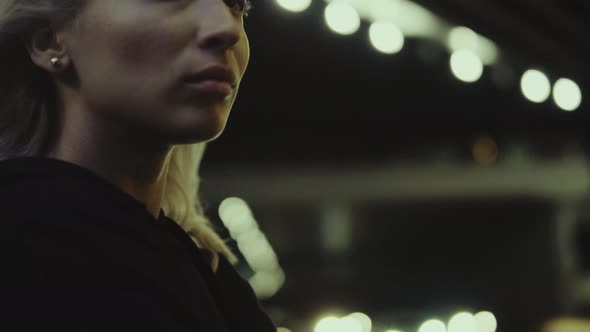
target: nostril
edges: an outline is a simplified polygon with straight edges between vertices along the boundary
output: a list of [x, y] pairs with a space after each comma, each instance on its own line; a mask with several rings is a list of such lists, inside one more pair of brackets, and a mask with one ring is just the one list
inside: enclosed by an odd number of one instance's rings
[[239, 33], [229, 32], [221, 32], [219, 33], [213, 34], [203, 40], [200, 47], [211, 49], [226, 49], [230, 48], [237, 43], [240, 39]]

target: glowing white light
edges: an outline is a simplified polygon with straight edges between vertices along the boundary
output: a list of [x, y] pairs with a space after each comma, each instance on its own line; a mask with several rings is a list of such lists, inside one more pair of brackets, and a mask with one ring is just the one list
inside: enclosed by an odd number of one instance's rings
[[483, 73], [483, 64], [481, 60], [473, 51], [465, 50], [458, 50], [453, 53], [450, 60], [452, 72], [459, 80], [470, 83], [476, 81], [480, 79]]
[[478, 47], [479, 39], [478, 35], [472, 30], [466, 27], [454, 27], [449, 33], [448, 38], [448, 46], [452, 51], [465, 50], [475, 51]]
[[477, 329], [476, 321], [473, 315], [469, 313], [463, 312], [464, 313], [459, 313], [453, 316], [450, 320], [448, 326], [448, 332], [478, 332]]
[[469, 28], [460, 26], [451, 29], [447, 37], [447, 46], [451, 51], [468, 50], [474, 52], [484, 65], [491, 65], [497, 63], [498, 53], [499, 53], [497, 47], [494, 42], [478, 34]]
[[246, 202], [242, 199], [236, 197], [232, 197], [224, 200], [220, 205], [218, 211], [219, 217], [230, 232], [237, 233], [248, 230], [250, 228], [256, 225], [256, 223], [252, 215], [252, 211]]
[[359, 312], [355, 312], [347, 316], [356, 320], [360, 323], [362, 329], [360, 330], [363, 332], [370, 332], [372, 327], [372, 322], [369, 316], [363, 313]]
[[477, 49], [477, 53], [480, 57], [485, 65], [489, 65], [496, 64], [498, 59], [499, 52], [497, 47], [495, 43], [485, 37], [479, 36]]
[[317, 332], [339, 332], [338, 330], [340, 327], [340, 319], [336, 317], [330, 316], [332, 317], [327, 317], [320, 320], [316, 325], [314, 331]]
[[339, 332], [363, 332], [362, 326], [360, 322], [356, 319], [351, 317], [345, 317], [340, 319], [340, 327]]
[[581, 104], [582, 100], [582, 95], [580, 87], [573, 81], [565, 78], [560, 78], [562, 79], [557, 80], [554, 86], [553, 91], [553, 97], [555, 102], [562, 110], [569, 111], [573, 111], [577, 109]]
[[325, 10], [325, 19], [328, 27], [338, 34], [349, 35], [355, 33], [360, 27], [360, 18], [358, 13], [355, 8], [346, 3], [336, 1], [329, 4], [328, 5]]
[[294, 12], [301, 12], [307, 9], [311, 4], [311, 0], [276, 0], [277, 4], [283, 8], [289, 11]]
[[245, 246], [238, 242], [238, 245], [241, 251], [249, 265], [256, 271], [261, 270], [267, 270], [272, 269], [278, 267], [278, 259], [274, 251], [266, 239], [261, 237], [260, 241], [253, 243], [249, 244], [249, 246]]
[[426, 8], [419, 5], [412, 1], [404, 0], [397, 0], [393, 1], [389, 0], [347, 0], [355, 5], [361, 15], [371, 22], [384, 21], [394, 23], [407, 36], [432, 38], [438, 36], [440, 32], [444, 27], [443, 23], [439, 18]]
[[387, 22], [376, 22], [370, 25], [369, 32], [370, 40], [374, 47], [378, 50], [384, 53], [388, 54], [392, 54], [397, 53], [401, 51], [404, 45], [404, 36], [400, 29], [395, 25], [391, 23]]
[[531, 69], [526, 71], [523, 75], [521, 81], [521, 90], [524, 96], [530, 101], [536, 103], [541, 103], [547, 100], [551, 93], [551, 86], [549, 80], [545, 74], [538, 70]]
[[258, 244], [266, 240], [265, 236], [258, 228], [254, 228], [246, 232], [239, 234], [235, 239], [237, 243], [240, 248], [240, 250], [244, 250], [250, 247], [256, 246]]
[[433, 320], [429, 320], [422, 324], [419, 329], [418, 332], [447, 332], [446, 327], [446, 326], [443, 321], [438, 320], [434, 319]]
[[478, 313], [474, 316], [476, 322], [477, 328], [477, 332], [496, 332], [497, 326], [497, 322], [496, 318], [493, 313], [487, 311], [483, 311]]
[[280, 269], [272, 271], [261, 271], [257, 272], [248, 280], [250, 285], [258, 297], [264, 298], [268, 298], [274, 296], [283, 285], [285, 281], [285, 277], [284, 272]]

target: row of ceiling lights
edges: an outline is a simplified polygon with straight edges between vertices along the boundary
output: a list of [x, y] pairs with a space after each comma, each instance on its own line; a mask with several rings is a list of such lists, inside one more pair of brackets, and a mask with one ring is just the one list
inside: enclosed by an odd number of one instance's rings
[[[488, 311], [483, 311], [476, 314], [468, 312], [461, 312], [454, 315], [446, 323], [438, 319], [430, 319], [423, 322], [418, 329], [418, 332], [495, 332], [497, 329], [497, 321], [495, 315]], [[314, 332], [370, 332], [375, 331], [370, 317], [363, 313], [357, 312], [344, 317], [331, 316], [325, 317], [319, 320], [315, 327]], [[402, 332], [401, 330], [395, 329], [388, 329], [383, 332]]]
[[[362, 17], [371, 22], [368, 33], [371, 43], [377, 51], [387, 54], [396, 54], [403, 50], [406, 37], [424, 38], [434, 40], [444, 44], [450, 53], [450, 68], [456, 78], [467, 83], [477, 82], [484, 75], [485, 66], [496, 65], [501, 54], [493, 42], [466, 27], [453, 27], [423, 7], [407, 0], [324, 0], [328, 3], [325, 9], [324, 16], [327, 26], [336, 33], [343, 35], [352, 35], [360, 29]], [[579, 108], [582, 102], [582, 91], [576, 82], [567, 78], [559, 78], [552, 84], [547, 75], [539, 69], [529, 69], [521, 76], [520, 83], [521, 92], [526, 99], [534, 103], [544, 103], [552, 96], [555, 104], [564, 111], [573, 111]], [[312, 0], [275, 0], [280, 7], [292, 12], [301, 12], [310, 7]]]

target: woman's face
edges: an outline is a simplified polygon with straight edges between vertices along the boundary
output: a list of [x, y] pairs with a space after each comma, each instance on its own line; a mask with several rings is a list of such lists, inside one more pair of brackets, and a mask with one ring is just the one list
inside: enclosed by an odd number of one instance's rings
[[[80, 84], [79, 91], [92, 112], [98, 112], [101, 117], [131, 123], [150, 135], [158, 135], [171, 144], [204, 142], [218, 137], [224, 129], [242, 77], [249, 61], [249, 46], [244, 27], [242, 7], [245, 0], [89, 0], [64, 39]], [[219, 77], [187, 83], [187, 76], [212, 67], [226, 67], [236, 79], [233, 87], [226, 83], [219, 83]]]

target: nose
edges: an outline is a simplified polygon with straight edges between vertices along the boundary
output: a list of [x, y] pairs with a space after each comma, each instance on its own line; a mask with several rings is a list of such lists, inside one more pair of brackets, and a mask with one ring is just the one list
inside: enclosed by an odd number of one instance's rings
[[202, 17], [200, 27], [198, 33], [198, 44], [201, 48], [224, 51], [239, 42], [241, 35], [241, 18], [235, 15], [229, 7], [225, 4], [224, 0], [209, 0], [207, 1], [201, 1], [202, 5], [201, 12], [205, 15], [199, 15]]

